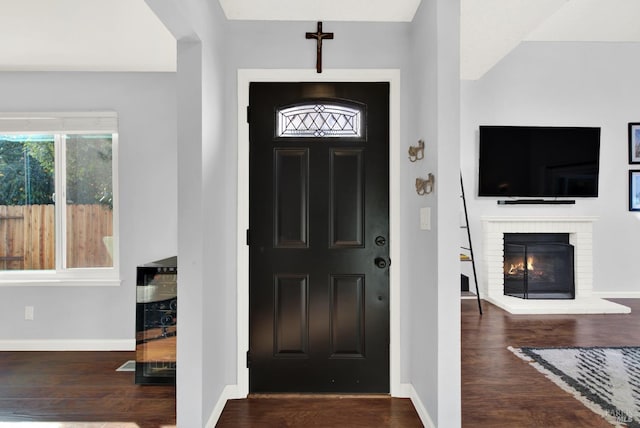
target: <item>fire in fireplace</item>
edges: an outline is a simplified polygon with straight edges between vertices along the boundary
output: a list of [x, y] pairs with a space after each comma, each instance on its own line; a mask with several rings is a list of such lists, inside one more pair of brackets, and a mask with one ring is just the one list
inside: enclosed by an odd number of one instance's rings
[[575, 299], [574, 263], [574, 248], [569, 242], [569, 234], [561, 233], [504, 233], [504, 294], [525, 299]]

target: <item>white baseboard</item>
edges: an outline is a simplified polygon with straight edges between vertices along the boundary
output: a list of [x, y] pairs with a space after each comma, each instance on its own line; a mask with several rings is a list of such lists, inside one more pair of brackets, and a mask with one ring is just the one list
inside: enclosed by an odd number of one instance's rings
[[215, 427], [228, 400], [238, 398], [238, 389], [237, 385], [227, 385], [223, 390], [205, 426], [207, 428], [215, 428]]
[[610, 298], [614, 299], [617, 298], [621, 299], [628, 298], [640, 298], [640, 291], [623, 291], [619, 292], [603, 291], [593, 291], [592, 294], [595, 297], [603, 298], [605, 299]]
[[391, 394], [392, 397], [397, 398], [411, 398], [411, 395], [413, 391], [413, 387], [412, 384], [404, 383], [399, 383], [398, 388], [396, 389], [392, 389]]
[[433, 422], [431, 418], [424, 405], [420, 399], [417, 393], [411, 384], [403, 384], [403, 388], [404, 387], [408, 388], [409, 396], [425, 428], [436, 428], [436, 426]]
[[52, 340], [43, 339], [41, 340], [0, 340], [0, 351], [135, 351], [135, 339], [113, 339], [107, 340], [91, 339], [87, 340], [83, 339], [79, 340], [72, 339]]

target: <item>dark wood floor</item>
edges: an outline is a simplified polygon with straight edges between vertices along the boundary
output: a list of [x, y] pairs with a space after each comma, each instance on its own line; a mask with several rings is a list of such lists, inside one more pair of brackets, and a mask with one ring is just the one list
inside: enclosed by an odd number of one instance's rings
[[0, 422], [29, 421], [56, 422], [119, 422], [118, 427], [125, 427], [127, 422], [131, 427], [152, 428], [175, 425], [175, 386], [151, 386], [135, 385], [133, 372], [116, 372], [115, 370], [126, 361], [135, 359], [135, 352], [0, 352]]
[[473, 300], [462, 300], [462, 419], [464, 427], [536, 427], [612, 427], [602, 419], [510, 352], [506, 347], [539, 346], [640, 346], [640, 299], [623, 299], [614, 301], [632, 307], [632, 313], [623, 315], [511, 315], [492, 305], [483, 303], [484, 315], [478, 316], [477, 303]]
[[[507, 346], [640, 346], [640, 299], [625, 299], [617, 301], [633, 308], [629, 315], [511, 315], [490, 304], [483, 303], [484, 315], [479, 317], [476, 300], [462, 300], [462, 419], [464, 427], [555, 427], [611, 427], [607, 423], [507, 350]], [[0, 422], [15, 421], [119, 422], [118, 428], [129, 422], [131, 427], [156, 428], [175, 425], [175, 388], [170, 386], [135, 386], [132, 372], [114, 372], [118, 366], [136, 356], [133, 352], [0, 352]], [[254, 427], [345, 426], [408, 427], [421, 426], [409, 401], [375, 397], [283, 398], [256, 398], [228, 401], [217, 427]]]
[[216, 427], [220, 428], [289, 427], [328, 427], [371, 428], [394, 427], [419, 428], [423, 426], [414, 408], [409, 399], [391, 398], [387, 396], [340, 397], [332, 396], [313, 396], [294, 396], [250, 398], [243, 400], [232, 400], [228, 401]]

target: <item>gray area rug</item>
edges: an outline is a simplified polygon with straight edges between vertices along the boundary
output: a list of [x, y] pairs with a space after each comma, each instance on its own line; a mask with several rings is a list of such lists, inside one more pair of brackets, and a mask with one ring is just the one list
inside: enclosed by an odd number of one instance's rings
[[640, 428], [640, 347], [602, 347], [542, 348], [516, 348], [508, 347], [510, 351], [530, 364], [563, 389], [571, 394], [590, 409], [617, 427]]

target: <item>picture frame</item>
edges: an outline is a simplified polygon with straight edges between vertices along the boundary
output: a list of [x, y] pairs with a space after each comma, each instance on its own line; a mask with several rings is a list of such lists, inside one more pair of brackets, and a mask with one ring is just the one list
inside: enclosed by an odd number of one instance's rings
[[640, 170], [629, 170], [629, 211], [640, 211]]
[[629, 154], [629, 164], [640, 164], [640, 123], [628, 123], [628, 132]]

